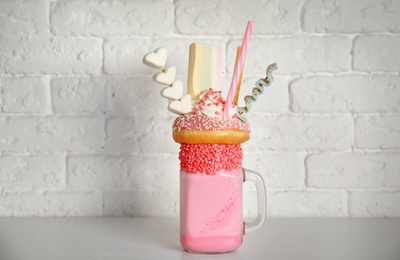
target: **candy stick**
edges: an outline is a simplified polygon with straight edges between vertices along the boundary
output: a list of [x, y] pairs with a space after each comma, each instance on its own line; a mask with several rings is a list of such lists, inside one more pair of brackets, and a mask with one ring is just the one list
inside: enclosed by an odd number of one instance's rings
[[153, 76], [153, 80], [160, 84], [167, 85], [161, 92], [160, 95], [170, 100], [169, 101], [168, 110], [174, 113], [179, 114], [186, 114], [192, 111], [191, 95], [187, 94], [183, 96], [183, 84], [180, 80], [175, 81], [176, 71], [176, 67], [174, 66], [164, 67], [166, 62], [167, 54], [166, 49], [162, 48], [158, 48], [153, 52], [146, 54], [143, 58], [142, 62], [146, 65], [152, 68], [161, 70], [161, 72], [155, 73]]
[[[236, 89], [234, 98], [233, 102], [236, 106], [238, 103], [238, 101], [240, 89], [242, 81], [243, 70], [242, 68], [240, 75], [238, 84]], [[236, 55], [235, 66], [236, 66], [240, 52], [241, 46], [238, 46], [237, 49]]]
[[239, 81], [240, 75], [240, 71], [242, 71], [243, 70], [244, 62], [247, 51], [248, 44], [252, 33], [253, 24], [254, 22], [253, 21], [249, 21], [247, 26], [243, 40], [241, 49], [237, 64], [236, 64], [234, 72], [231, 83], [227, 98], [223, 116], [223, 120], [228, 120], [230, 110], [233, 104], [233, 100], [236, 89]]
[[257, 100], [258, 96], [262, 95], [264, 92], [264, 88], [269, 86], [272, 83], [273, 79], [272, 72], [278, 68], [275, 62], [274, 64], [269, 65], [266, 72], [266, 77], [267, 78], [258, 80], [255, 84], [255, 86], [252, 91], [252, 95], [248, 95], [244, 97], [245, 105], [246, 106], [238, 108], [236, 113], [239, 119], [240, 119], [245, 122], [247, 122], [247, 118], [243, 115], [249, 112], [251, 108], [251, 104], [255, 102]]

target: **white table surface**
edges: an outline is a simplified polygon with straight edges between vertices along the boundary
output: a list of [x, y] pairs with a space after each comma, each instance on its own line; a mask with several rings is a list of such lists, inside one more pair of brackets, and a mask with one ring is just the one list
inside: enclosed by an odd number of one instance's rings
[[280, 219], [268, 219], [262, 229], [245, 235], [242, 246], [235, 252], [217, 255], [210, 255], [192, 254], [184, 251], [179, 244], [179, 220], [175, 218], [0, 218], [0, 260], [21, 260], [94, 259], [98, 260], [103, 259], [111, 260], [118, 259], [220, 259], [261, 259], [265, 260], [294, 259], [312, 260], [321, 259], [350, 260], [400, 260], [400, 219], [300, 219], [296, 218]]

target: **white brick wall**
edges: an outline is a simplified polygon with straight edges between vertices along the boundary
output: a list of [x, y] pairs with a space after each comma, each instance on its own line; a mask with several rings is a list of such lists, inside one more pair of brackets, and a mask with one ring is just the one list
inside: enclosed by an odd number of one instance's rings
[[[247, 95], [258, 78], [264, 77], [266, 66], [275, 61], [279, 66], [274, 83], [254, 105], [248, 117], [253, 129], [251, 140], [243, 145], [245, 153], [244, 166], [258, 170], [265, 178], [268, 192], [268, 215], [275, 217], [283, 216], [400, 217], [400, 2], [396, 0], [346, 0], [330, 1], [308, 0], [241, 1], [221, 0], [166, 0], [136, 1], [124, 0], [96, 1], [26, 0], [20, 1], [0, 0], [0, 216], [177, 216], [179, 209], [179, 162], [177, 158], [179, 147], [171, 138], [171, 125], [175, 117], [166, 110], [167, 101], [159, 96], [161, 86], [151, 81], [152, 70], [141, 64], [142, 55], [160, 46], [167, 48], [169, 53], [168, 64], [177, 66], [177, 78], [185, 82], [187, 74], [188, 47], [191, 42], [199, 41], [217, 44], [223, 48], [223, 84], [226, 92], [232, 75], [236, 47], [240, 43], [248, 18], [256, 21], [247, 56], [242, 93]], [[255, 214], [254, 188], [246, 185], [245, 215]]]

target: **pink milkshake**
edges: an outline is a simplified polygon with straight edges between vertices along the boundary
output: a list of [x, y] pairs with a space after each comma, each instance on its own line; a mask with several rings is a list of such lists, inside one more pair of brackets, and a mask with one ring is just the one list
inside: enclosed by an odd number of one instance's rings
[[223, 252], [235, 250], [241, 245], [243, 232], [242, 205], [242, 193], [243, 173], [241, 169], [236, 169], [211, 175], [199, 173], [193, 174], [181, 171], [181, 242], [183, 247], [189, 251], [214, 252]]
[[192, 113], [179, 116], [175, 121], [173, 127], [175, 141], [181, 142], [181, 146], [179, 155], [181, 172], [180, 173], [180, 209], [181, 227], [180, 234], [182, 246], [188, 251], [213, 253], [233, 251], [241, 245], [244, 232], [242, 201], [242, 187], [244, 179], [244, 173], [242, 167], [243, 152], [240, 144], [249, 138], [250, 126], [234, 116], [228, 120], [222, 120], [222, 115], [210, 117], [200, 113], [217, 107], [219, 102], [223, 102], [220, 98], [220, 92], [210, 89], [201, 95]]
[[181, 162], [180, 183], [181, 201], [180, 205], [181, 211], [181, 243], [184, 248], [190, 251], [201, 252], [225, 252], [237, 249], [242, 244], [242, 236], [244, 232], [242, 213], [242, 197], [243, 171], [241, 168], [242, 150], [240, 145], [208, 144], [181, 144], [180, 158]]
[[[267, 77], [256, 82], [251, 94], [244, 97], [245, 107], [237, 107], [245, 56], [253, 25], [253, 21], [249, 21], [246, 30], [241, 47], [237, 50], [235, 67], [231, 85], [226, 100], [222, 94], [221, 78], [222, 74], [222, 49], [217, 46], [201, 43], [192, 43], [189, 48], [189, 59], [187, 89], [187, 95], [183, 91], [183, 85], [181, 81], [175, 80], [176, 70], [175, 66], [166, 66], [167, 52], [165, 48], [159, 48], [143, 57], [143, 62], [151, 68], [162, 69], [152, 77], [155, 81], [166, 86], [160, 91], [161, 95], [169, 100], [168, 111], [179, 115], [175, 120], [172, 127], [172, 133], [174, 141], [180, 144], [180, 238], [183, 248], [190, 252], [207, 253], [221, 253], [235, 250], [241, 245], [243, 234], [260, 228], [264, 222], [266, 213], [266, 205], [265, 186], [261, 175], [253, 171], [242, 168], [243, 151], [240, 145], [250, 139], [250, 127], [245, 116], [250, 110], [251, 106], [271, 83], [273, 79], [271, 73], [277, 68], [275, 64], [271, 64], [267, 69]], [[258, 210], [258, 217], [251, 223], [243, 223], [242, 210], [242, 185], [245, 180], [254, 182], [256, 186]]]

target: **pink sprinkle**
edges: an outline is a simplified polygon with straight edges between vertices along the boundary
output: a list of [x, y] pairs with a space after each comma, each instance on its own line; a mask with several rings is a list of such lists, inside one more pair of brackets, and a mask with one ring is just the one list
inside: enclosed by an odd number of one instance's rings
[[185, 171], [189, 173], [204, 173], [212, 175], [220, 171], [237, 169], [242, 167], [243, 152], [240, 145], [241, 144], [235, 145], [207, 144], [181, 144], [181, 150], [180, 148], [179, 158], [181, 162], [181, 170]]
[[[187, 114], [178, 116], [175, 120], [173, 124], [173, 131], [179, 132], [185, 130], [213, 130], [211, 131], [224, 130], [235, 129], [241, 131], [250, 132], [251, 130], [250, 125], [238, 119], [226, 120], [222, 120], [218, 117], [209, 117], [200, 113], [200, 108], [197, 107], [192, 113]], [[221, 111], [225, 110], [221, 106]], [[198, 111], [195, 115], [194, 111]]]

